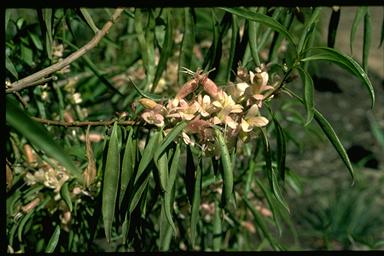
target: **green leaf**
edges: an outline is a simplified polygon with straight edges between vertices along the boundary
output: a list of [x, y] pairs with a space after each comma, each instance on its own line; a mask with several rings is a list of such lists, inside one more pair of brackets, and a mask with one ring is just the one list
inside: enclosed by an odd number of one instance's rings
[[257, 67], [261, 66], [260, 65], [260, 60], [258, 54], [257, 37], [258, 28], [258, 24], [256, 22], [250, 21], [249, 23], [249, 27], [248, 31], [249, 35], [249, 40], [248, 42], [251, 50], [251, 54], [254, 62]]
[[231, 30], [232, 31], [231, 36], [231, 44], [229, 53], [229, 57], [226, 72], [226, 80], [227, 82], [230, 80], [232, 71], [232, 68], [234, 61], [236, 50], [238, 44], [239, 38], [238, 34], [239, 30], [238, 18], [234, 15], [232, 15], [232, 19]]
[[135, 165], [136, 163], [137, 143], [137, 139], [132, 137], [134, 136], [134, 131], [135, 130], [131, 127], [126, 128], [129, 130], [128, 136], [125, 148], [122, 165], [121, 170], [120, 189], [120, 194], [122, 195], [120, 199], [119, 205], [121, 206], [125, 193], [125, 192], [130, 184], [133, 184], [132, 178], [134, 174]]
[[57, 225], [48, 243], [46, 248], [45, 249], [45, 253], [50, 253], [54, 252], [55, 249], [58, 243], [60, 237], [60, 233], [61, 229], [60, 230], [60, 225]]
[[306, 126], [312, 121], [314, 114], [314, 88], [313, 81], [311, 77], [307, 71], [300, 67], [297, 67], [304, 85], [304, 101], [307, 115], [305, 125]]
[[327, 46], [331, 48], [333, 48], [334, 47], [336, 38], [337, 30], [339, 23], [341, 10], [340, 9], [334, 10], [333, 8], [332, 12], [328, 28], [328, 35]]
[[80, 171], [74, 164], [70, 158], [62, 148], [58, 145], [56, 143], [49, 134], [49, 132], [41, 125], [32, 120], [26, 113], [17, 106], [17, 102], [10, 97], [11, 96], [6, 96], [6, 122], [24, 136], [34, 145], [56, 160], [81, 182], [82, 180], [82, 176]]
[[168, 154], [164, 153], [156, 161], [155, 159], [155, 163], [157, 167], [160, 182], [160, 186], [163, 191], [166, 191], [167, 189], [168, 175], [168, 160], [167, 155]]
[[70, 192], [68, 186], [68, 185], [70, 181], [66, 181], [62, 186], [60, 192], [61, 197], [67, 205], [69, 209], [70, 212], [72, 212], [73, 208], [72, 201], [70, 196]]
[[99, 32], [99, 30], [95, 24], [93, 20], [91, 15], [89, 14], [88, 10], [84, 8], [80, 8], [80, 11], [84, 19], [88, 25], [93, 31], [95, 34]]
[[192, 64], [193, 53], [193, 49], [195, 42], [195, 30], [194, 13], [193, 8], [184, 8], [184, 31], [180, 51], [178, 70], [178, 82], [179, 84], [183, 84], [185, 83], [185, 79], [182, 73], [181, 71], [180, 73], [182, 67], [188, 68], [192, 70], [194, 68], [190, 65]]
[[17, 80], [18, 78], [18, 74], [15, 67], [13, 63], [7, 55], [6, 57], [6, 68]]
[[369, 53], [371, 44], [372, 32], [372, 27], [371, 16], [369, 11], [368, 9], [364, 17], [364, 32], [363, 51], [363, 60], [362, 64], [363, 68], [365, 71], [366, 72], [368, 71], [368, 67]]
[[197, 231], [197, 224], [200, 217], [200, 209], [201, 197], [202, 177], [202, 173], [201, 164], [200, 162], [197, 166], [196, 171], [196, 178], [194, 188], [193, 199], [191, 213], [191, 239], [192, 247], [194, 247], [196, 239]]
[[293, 37], [292, 34], [289, 33], [284, 26], [283, 26], [278, 22], [272, 18], [266, 15], [258, 13], [256, 13], [246, 9], [238, 7], [234, 7], [236, 8], [221, 8], [229, 12], [247, 19], [249, 20], [258, 22], [267, 26], [276, 31], [277, 31], [285, 36], [292, 45], [293, 45], [295, 49], [297, 46]]
[[173, 19], [172, 15], [173, 13], [171, 9], [166, 9], [164, 10], [167, 20], [166, 30], [165, 32], [164, 41], [156, 71], [153, 83], [152, 91], [154, 91], [163, 73], [167, 66], [167, 62], [170, 57], [172, 53], [173, 45], [173, 33], [174, 29], [173, 22], [172, 18]]
[[154, 156], [155, 161], [156, 161], [169, 145], [170, 143], [174, 141], [176, 137], [180, 134], [187, 125], [188, 123], [185, 121], [181, 121], [169, 132], [162, 142], [159, 148], [155, 151]]
[[276, 250], [277, 246], [276, 247], [275, 242], [270, 232], [268, 231], [267, 226], [263, 219], [258, 212], [254, 207], [249, 201], [247, 198], [243, 198], [243, 200], [248, 208], [249, 209], [250, 209], [253, 216], [256, 224], [261, 230], [263, 234], [267, 239], [271, 246]]
[[172, 236], [172, 230], [170, 225], [166, 217], [166, 212], [165, 214], [166, 208], [166, 204], [164, 200], [162, 200], [160, 216], [159, 224], [160, 228], [159, 240], [159, 247], [160, 251], [168, 251], [169, 249], [170, 244]]
[[350, 46], [351, 54], [353, 54], [353, 44], [355, 37], [357, 29], [362, 20], [366, 13], [368, 9], [368, 7], [366, 6], [363, 6], [359, 7], [354, 18], [351, 30], [350, 39]]
[[33, 52], [31, 48], [23, 43], [22, 42], [20, 47], [21, 49], [21, 57], [22, 59], [27, 65], [32, 66], [33, 64]]
[[31, 32], [28, 32], [29, 35], [33, 43], [38, 50], [43, 50], [43, 46], [41, 41], [39, 37], [35, 34]]
[[215, 209], [213, 223], [213, 251], [220, 251], [221, 247], [222, 240], [221, 235], [222, 237], [222, 223], [220, 215], [221, 209], [219, 206], [219, 205], [216, 200], [215, 203]]
[[20, 221], [20, 224], [18, 225], [17, 234], [19, 242], [22, 242], [23, 240], [23, 238], [24, 228], [28, 220], [32, 217], [35, 212], [35, 208], [34, 210], [32, 210], [25, 215], [24, 216]]
[[7, 28], [9, 20], [11, 16], [11, 11], [13, 10], [9, 9], [5, 9], [5, 24], [4, 28], [5, 26], [5, 31], [7, 31]]
[[172, 218], [173, 201], [171, 200], [172, 192], [173, 187], [174, 189], [178, 169], [179, 165], [180, 155], [180, 144], [177, 144], [176, 147], [172, 160], [172, 164], [171, 162], [169, 177], [167, 185], [167, 189], [164, 194], [165, 210], [165, 215], [167, 219], [175, 234], [176, 234], [176, 228]]
[[117, 195], [118, 191], [118, 187], [120, 168], [120, 155], [119, 142], [118, 129], [120, 129], [116, 121], [114, 124], [109, 142], [106, 161], [103, 181], [102, 200], [102, 211], [104, 227], [106, 238], [109, 244], [111, 238], [112, 224], [114, 219], [115, 213]]
[[[354, 181], [354, 173], [353, 168], [350, 161], [345, 149], [341, 143], [335, 132], [330, 124], [326, 119], [320, 112], [315, 109], [314, 112], [314, 117], [317, 122], [322, 130], [334, 147], [342, 160], [347, 167], [352, 178]], [[304, 102], [299, 96], [295, 94], [291, 91], [287, 89], [286, 90], [301, 102], [303, 103]]]
[[273, 117], [273, 122], [275, 126], [277, 145], [277, 166], [280, 176], [282, 180], [285, 180], [285, 172], [286, 166], [285, 168], [286, 150], [286, 139], [284, 131], [275, 117]]
[[153, 158], [156, 148], [161, 141], [160, 142], [161, 132], [163, 131], [156, 131], [151, 135], [149, 135], [150, 137], [146, 146], [143, 152], [142, 157], [139, 164], [138, 169], [135, 180], [135, 184], [141, 175], [147, 167]]
[[298, 45], [298, 51], [299, 53], [305, 50], [307, 43], [313, 32], [317, 22], [322, 9], [322, 7], [316, 7], [313, 12], [309, 20], [306, 24], [305, 27], [304, 32], [303, 32]]
[[146, 92], [142, 90], [129, 78], [129, 79], [131, 83], [134, 87], [134, 88], [139, 94], [140, 95], [145, 98], [148, 98], [154, 101], [160, 101], [164, 99], [164, 98], [158, 95]]
[[375, 96], [374, 89], [366, 73], [356, 61], [349, 56], [343, 54], [333, 49], [325, 47], [313, 47], [315, 48], [310, 48], [305, 51], [316, 52], [300, 61], [325, 60], [330, 61], [340, 65], [340, 66], [344, 68], [353, 74], [362, 81], [364, 85], [367, 89], [370, 95], [371, 99], [371, 108], [373, 108], [375, 101]]
[[52, 33], [53, 35], [52, 26], [52, 22], [53, 14], [52, 9], [45, 8], [43, 9], [42, 10], [42, 16], [45, 24], [46, 32], [45, 38], [46, 40], [46, 47], [47, 55], [50, 60], [52, 59], [52, 48], [53, 40]]
[[223, 178], [223, 183], [222, 204], [222, 209], [229, 202], [232, 196], [233, 190], [234, 181], [233, 176], [233, 169], [229, 152], [222, 133], [219, 129], [215, 129], [215, 133], [219, 144], [220, 150], [221, 159], [223, 170], [222, 168], [223, 174], [222, 172]]

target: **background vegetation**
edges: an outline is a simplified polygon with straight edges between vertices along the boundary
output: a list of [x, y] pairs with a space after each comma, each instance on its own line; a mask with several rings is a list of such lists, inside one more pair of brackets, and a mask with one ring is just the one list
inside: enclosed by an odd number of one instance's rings
[[[260, 7], [256, 8], [50, 9], [7, 9], [5, 18], [6, 36], [6, 104], [7, 138], [6, 143], [7, 221], [6, 225], [8, 252], [39, 252], [212, 250], [383, 249], [383, 230], [382, 203], [370, 199], [382, 193], [383, 177], [372, 181], [356, 172], [343, 145], [331, 124], [317, 109], [315, 86], [323, 64], [334, 63], [360, 82], [356, 85], [364, 89], [365, 100], [373, 108], [375, 100], [374, 87], [367, 73], [370, 49], [383, 41], [382, 28], [380, 42], [372, 42], [371, 9], [363, 6], [357, 9], [350, 34], [351, 48], [359, 25], [364, 29], [361, 63], [334, 48], [341, 9], [333, 8], [326, 36], [320, 31], [319, 20], [326, 7], [306, 8]], [[151, 124], [143, 115], [153, 103], [164, 106], [182, 91], [183, 85], [195, 79], [199, 87], [184, 98], [191, 102], [200, 95], [210, 95], [207, 79], [196, 79], [199, 68], [221, 89], [230, 94], [243, 109], [244, 113], [226, 113], [241, 125], [241, 119], [250, 120], [244, 112], [252, 106], [229, 92], [231, 87], [242, 82], [258, 88], [258, 117], [264, 116], [269, 123], [254, 125], [248, 139], [241, 135], [230, 138], [231, 122], [223, 121], [212, 126], [214, 142], [202, 141], [198, 134], [187, 133], [187, 127], [192, 121], [184, 118], [166, 119], [164, 126]], [[312, 194], [307, 204], [294, 200], [309, 186], [316, 186], [317, 181], [302, 175], [286, 157], [289, 152], [311, 153], [303, 144], [328, 142], [344, 164], [340, 169], [351, 176], [340, 177], [340, 187], [327, 191], [331, 196]], [[383, 130], [377, 121], [372, 121], [374, 133], [379, 144], [384, 147]], [[241, 71], [254, 73], [258, 79], [241, 79]], [[259, 86], [265, 81], [272, 87], [263, 91]], [[186, 134], [195, 144], [187, 143]]]

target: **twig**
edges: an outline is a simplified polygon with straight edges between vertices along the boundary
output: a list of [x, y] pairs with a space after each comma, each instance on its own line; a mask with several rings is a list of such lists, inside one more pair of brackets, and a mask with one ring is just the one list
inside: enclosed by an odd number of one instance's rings
[[[34, 86], [37, 85], [42, 85], [50, 81], [55, 81], [57, 80], [57, 76], [52, 76], [50, 77], [41, 79], [41, 80], [36, 81], [29, 84], [28, 87]], [[6, 89], [6, 93], [16, 92], [17, 91], [14, 87], [10, 87], [12, 88]]]
[[70, 122], [51, 120], [45, 119], [37, 117], [32, 117], [32, 119], [40, 123], [55, 126], [73, 127], [92, 126], [106, 126], [111, 125], [116, 121], [117, 121], [119, 125], [134, 125], [138, 123], [139, 122], [131, 121], [133, 120], [118, 121], [114, 119], [113, 120], [95, 121], [78, 121]]
[[76, 60], [93, 48], [97, 45], [102, 38], [107, 34], [111, 27], [122, 13], [124, 9], [122, 8], [117, 8], [108, 22], [106, 22], [102, 29], [98, 32], [96, 34], [88, 43], [78, 50], [73, 53], [63, 60], [56, 63], [35, 73], [15, 82], [10, 85], [10, 88], [5, 92], [11, 92], [20, 90], [30, 86], [36, 81], [62, 69], [63, 68]]

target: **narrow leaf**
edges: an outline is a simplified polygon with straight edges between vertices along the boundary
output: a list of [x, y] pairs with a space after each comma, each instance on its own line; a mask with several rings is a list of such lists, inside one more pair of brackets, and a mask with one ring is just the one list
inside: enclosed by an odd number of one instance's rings
[[285, 27], [271, 17], [268, 16], [263, 14], [253, 12], [249, 10], [243, 8], [237, 7], [233, 8], [221, 8], [224, 9], [224, 10], [252, 21], [255, 21], [265, 25], [282, 34], [283, 34], [294, 47], [295, 48], [297, 46], [293, 37], [292, 34], [287, 31]]
[[180, 72], [182, 67], [186, 67], [190, 69], [191, 69], [195, 68], [191, 66], [192, 62], [193, 54], [193, 49], [195, 42], [195, 25], [193, 8], [184, 8], [184, 30], [183, 37], [180, 50], [179, 62], [178, 83], [183, 85], [186, 81], [182, 73], [183, 72]]
[[73, 208], [72, 201], [70, 196], [70, 192], [68, 187], [69, 183], [69, 180], [62, 185], [60, 192], [61, 197], [64, 201], [68, 207], [69, 211], [72, 212]]
[[131, 182], [132, 177], [133, 177], [136, 160], [137, 144], [137, 140], [133, 138], [134, 129], [132, 127], [128, 127], [129, 131], [124, 153], [121, 171], [120, 188], [121, 198], [119, 204], [120, 205], [121, 205], [123, 198], [128, 187]]
[[[354, 180], [354, 173], [353, 168], [345, 149], [341, 143], [335, 132], [330, 124], [326, 119], [320, 112], [315, 109], [314, 113], [314, 117], [317, 122], [322, 130], [334, 147], [342, 160], [347, 167], [353, 180]], [[293, 95], [296, 98], [303, 103], [304, 101], [300, 97], [289, 90], [289, 93]]]
[[28, 139], [34, 145], [56, 160], [81, 182], [82, 178], [80, 170], [76, 167], [70, 158], [64, 150], [58, 145], [56, 143], [49, 134], [49, 132], [41, 125], [37, 123], [33, 120], [22, 110], [17, 106], [17, 102], [7, 95], [6, 100], [6, 121], [9, 125], [15, 129]]
[[43, 46], [41, 41], [39, 37], [35, 34], [31, 32], [28, 33], [33, 43], [37, 49], [42, 50], [43, 50]]
[[257, 39], [258, 25], [256, 22], [249, 21], [249, 27], [248, 31], [249, 35], [249, 45], [251, 50], [251, 54], [254, 62], [257, 67], [260, 66], [260, 61], [258, 53]]
[[172, 191], [175, 185], [175, 182], [179, 165], [180, 155], [180, 144], [177, 144], [174, 155], [173, 156], [171, 165], [170, 169], [169, 178], [167, 186], [167, 190], [166, 190], [164, 195], [165, 209], [165, 214], [168, 221], [174, 233], [176, 234], [176, 228], [172, 218], [173, 202], [171, 199], [172, 195]]
[[316, 7], [313, 12], [309, 20], [306, 24], [305, 27], [304, 32], [303, 32], [298, 45], [298, 51], [299, 53], [305, 50], [307, 43], [313, 32], [319, 17], [322, 9], [322, 7]]
[[224, 207], [230, 200], [232, 196], [233, 190], [233, 186], [234, 182], [233, 177], [233, 169], [229, 152], [223, 136], [223, 135], [220, 130], [216, 129], [215, 128], [215, 133], [219, 144], [221, 153], [220, 152], [221, 157], [221, 160], [223, 168], [223, 174], [222, 172], [223, 178], [223, 184], [222, 203], [222, 207]]
[[238, 35], [239, 29], [238, 20], [237, 16], [233, 15], [232, 14], [231, 35], [231, 43], [227, 67], [226, 74], [226, 80], [227, 82], [230, 81], [232, 72], [232, 68], [234, 63], [234, 59], [236, 54], [236, 49], [239, 42], [239, 33]]
[[95, 34], [99, 32], [99, 30], [95, 24], [92, 18], [92, 16], [91, 16], [86, 8], [80, 8], [80, 11], [83, 17], [87, 23], [90, 28], [92, 29]]
[[155, 163], [157, 167], [160, 184], [162, 190], [165, 191], [167, 190], [168, 174], [168, 160], [167, 155], [168, 154], [164, 153], [156, 161], [155, 159]]
[[13, 63], [7, 55], [6, 57], [6, 68], [17, 80], [18, 78], [18, 74], [15, 67]]
[[300, 67], [297, 68], [299, 72], [304, 85], [304, 101], [307, 115], [306, 120], [305, 126], [306, 126], [312, 121], [314, 114], [314, 88], [313, 81], [311, 77], [308, 73], [307, 71]]
[[49, 59], [52, 59], [52, 52], [53, 38], [52, 33], [53, 35], [52, 26], [52, 22], [53, 14], [52, 9], [45, 8], [43, 9], [42, 10], [42, 14], [45, 25], [46, 31], [46, 47], [47, 55]]
[[360, 6], [356, 12], [352, 25], [350, 37], [350, 46], [351, 54], [353, 54], [353, 44], [357, 30], [359, 25], [363, 19], [368, 9], [368, 7], [364, 6]]
[[364, 32], [363, 51], [363, 60], [362, 65], [365, 72], [368, 72], [368, 67], [369, 53], [371, 45], [372, 31], [372, 25], [370, 12], [368, 9], [364, 17]]
[[142, 90], [129, 78], [129, 79], [131, 83], [134, 87], [134, 88], [138, 93], [140, 95], [145, 98], [148, 98], [152, 100], [157, 101], [163, 100], [163, 98], [158, 95], [146, 92]]
[[156, 151], [154, 155], [155, 157], [155, 161], [156, 161], [169, 145], [172, 141], [173, 142], [176, 138], [183, 130], [187, 125], [188, 123], [184, 121], [180, 122], [167, 134], [167, 135], [162, 142], [160, 146]]
[[45, 253], [50, 253], [54, 252], [55, 249], [58, 243], [60, 236], [60, 225], [57, 225], [51, 237], [45, 250]]
[[219, 206], [219, 205], [215, 200], [215, 209], [213, 223], [213, 251], [220, 251], [221, 247], [222, 240], [221, 235], [222, 237], [222, 223], [220, 215], [221, 209]]
[[194, 246], [196, 241], [197, 229], [197, 225], [200, 215], [201, 192], [202, 182], [202, 171], [200, 162], [197, 166], [196, 171], [196, 178], [194, 188], [193, 199], [191, 213], [191, 241], [193, 248]]
[[339, 23], [341, 11], [339, 7], [337, 10], [333, 9], [332, 12], [328, 28], [328, 35], [327, 46], [331, 48], [333, 48], [335, 44], [337, 31]]
[[285, 169], [286, 149], [286, 140], [285, 133], [284, 131], [275, 117], [274, 116], [273, 121], [273, 122], [275, 126], [277, 145], [277, 166], [280, 176], [282, 180], [285, 180]]
[[120, 153], [119, 144], [118, 129], [120, 129], [117, 123], [115, 121], [112, 131], [108, 147], [107, 155], [104, 174], [103, 182], [102, 199], [102, 211], [104, 227], [106, 238], [109, 244], [111, 240], [112, 223], [114, 219], [118, 189], [118, 185], [120, 169]]
[[172, 53], [173, 45], [173, 34], [174, 28], [173, 23], [172, 10], [168, 9], [170, 10], [165, 10], [165, 14], [167, 19], [166, 31], [165, 33], [163, 46], [160, 54], [159, 63], [158, 63], [153, 83], [152, 91], [154, 91], [160, 79], [163, 72], [166, 68], [167, 66], [167, 62], [170, 57]]
[[301, 60], [302, 61], [321, 60], [325, 60], [329, 61], [334, 62], [347, 70], [353, 74], [362, 81], [369, 93], [371, 98], [371, 108], [373, 108], [375, 101], [375, 96], [374, 89], [367, 75], [360, 65], [356, 61], [350, 57], [339, 52], [333, 49], [325, 47], [315, 47], [306, 50], [311, 52], [313, 51], [318, 53], [310, 55], [309, 56]]

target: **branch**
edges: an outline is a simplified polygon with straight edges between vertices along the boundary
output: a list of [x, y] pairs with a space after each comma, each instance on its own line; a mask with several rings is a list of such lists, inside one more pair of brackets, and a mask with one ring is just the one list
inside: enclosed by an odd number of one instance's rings
[[56, 63], [35, 73], [15, 82], [11, 84], [9, 89], [5, 90], [8, 93], [20, 90], [30, 86], [35, 85], [34, 82], [51, 74], [62, 69], [63, 68], [76, 60], [85, 54], [97, 45], [103, 37], [107, 34], [111, 27], [115, 22], [121, 14], [123, 12], [123, 8], [117, 8], [111, 18], [95, 36], [88, 43], [78, 50], [73, 53], [63, 60]]
[[114, 119], [113, 120], [95, 121], [80, 121], [68, 122], [52, 120], [44, 119], [36, 117], [32, 117], [32, 119], [40, 123], [55, 126], [73, 127], [92, 126], [106, 126], [111, 125], [116, 121], [117, 121], [119, 125], [134, 125], [138, 123], [139, 122], [132, 121], [132, 120], [118, 121]]

